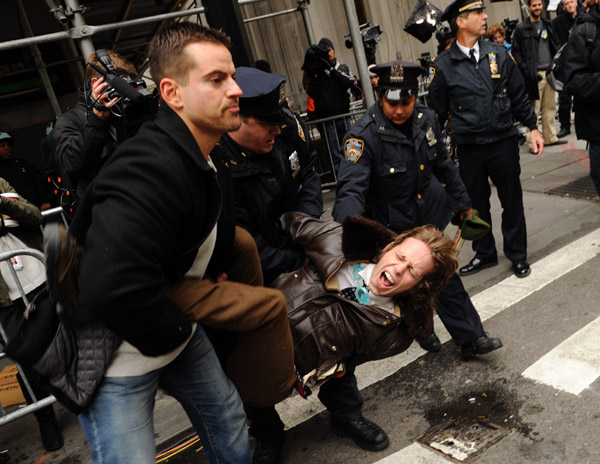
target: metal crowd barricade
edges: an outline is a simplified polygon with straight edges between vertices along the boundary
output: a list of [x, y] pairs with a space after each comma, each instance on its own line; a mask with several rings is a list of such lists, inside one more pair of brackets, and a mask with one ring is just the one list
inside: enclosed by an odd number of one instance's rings
[[[321, 179], [321, 185], [323, 189], [334, 187], [337, 182], [337, 174], [334, 168], [334, 156], [336, 156], [332, 151], [332, 147], [336, 147], [341, 151], [342, 136], [335, 130], [335, 126], [343, 122], [346, 131], [364, 114], [365, 110], [361, 108], [345, 114], [335, 116], [316, 120], [310, 120], [306, 121], [308, 129], [308, 136], [313, 146], [317, 152], [317, 159], [315, 165], [315, 170], [319, 175]], [[325, 125], [330, 124], [334, 130], [326, 130]]]
[[[56, 402], [55, 397], [51, 395], [45, 398], [38, 400], [32, 389], [30, 384], [20, 365], [13, 360], [19, 372], [24, 385], [33, 401], [32, 403], [24, 407], [8, 413], [0, 403], [0, 426], [6, 424], [22, 417], [30, 413]], [[43, 263], [44, 259], [43, 253], [35, 249], [28, 248], [24, 249], [16, 249], [0, 253], [0, 262], [9, 260], [8, 268], [18, 289], [25, 306], [29, 303], [27, 296], [24, 291], [16, 271], [10, 262], [10, 259], [16, 256], [21, 256], [26, 255], [31, 256], [39, 260]], [[1, 323], [0, 322], [0, 334], [5, 341], [9, 340]], [[4, 352], [0, 352], [0, 359], [8, 357]]]
[[[12, 360], [17, 367], [24, 385], [33, 402], [26, 406], [8, 413], [0, 403], [0, 426], [4, 425], [20, 418], [28, 414], [43, 408], [56, 402], [55, 397], [51, 395], [38, 400], [32, 389], [29, 381], [18, 363]], [[31, 248], [25, 249], [18, 249], [0, 253], [0, 262], [8, 260], [16, 256], [29, 255], [44, 263], [44, 256], [42, 252]], [[62, 207], [57, 207], [41, 212], [45, 223], [58, 218], [62, 221], [64, 225], [68, 228], [68, 222], [64, 211]], [[16, 271], [10, 263], [8, 268], [19, 292], [25, 306], [29, 303]], [[0, 334], [5, 341], [9, 340], [1, 323], [0, 322]], [[9, 358], [3, 351], [0, 351], [0, 359]]]
[[42, 216], [44, 217], [44, 223], [48, 222], [56, 217], [60, 217], [60, 219], [67, 229], [69, 225], [64, 209], [58, 205], [58, 207], [52, 208], [42, 212]]

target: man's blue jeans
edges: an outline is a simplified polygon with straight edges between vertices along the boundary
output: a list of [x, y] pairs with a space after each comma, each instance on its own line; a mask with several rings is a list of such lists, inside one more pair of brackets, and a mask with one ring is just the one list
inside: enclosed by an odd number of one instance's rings
[[241, 400], [232, 382], [225, 376], [212, 346], [202, 328], [198, 326], [187, 346], [177, 358], [165, 367], [141, 376], [123, 377], [105, 377], [89, 407], [78, 417], [90, 447], [94, 464], [155, 464], [155, 451], [153, 412], [156, 390], [160, 386], [181, 403], [200, 438], [210, 463], [250, 464], [251, 460], [245, 414]]
[[598, 194], [600, 197], [600, 144], [594, 143], [590, 143], [589, 146], [590, 170], [590, 175], [593, 181]]

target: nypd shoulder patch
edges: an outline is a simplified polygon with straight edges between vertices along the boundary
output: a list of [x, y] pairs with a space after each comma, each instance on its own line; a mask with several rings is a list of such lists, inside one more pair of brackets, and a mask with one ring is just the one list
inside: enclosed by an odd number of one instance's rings
[[428, 85], [430, 85], [435, 75], [436, 70], [435, 69], [433, 66], [430, 66], [429, 68]]
[[360, 139], [350, 138], [345, 142], [344, 151], [346, 160], [355, 163], [359, 160], [362, 155], [364, 147], [364, 141]]
[[294, 116], [295, 120], [296, 120], [298, 132], [298, 136], [302, 139], [302, 141], [306, 142], [306, 140], [304, 132], [302, 127], [299, 121], [297, 119], [295, 114]]

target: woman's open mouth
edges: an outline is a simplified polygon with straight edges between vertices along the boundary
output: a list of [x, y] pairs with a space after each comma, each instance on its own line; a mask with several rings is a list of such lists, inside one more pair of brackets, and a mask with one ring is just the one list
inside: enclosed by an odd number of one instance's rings
[[390, 273], [386, 271], [383, 271], [380, 275], [379, 279], [379, 283], [381, 288], [389, 288], [393, 286], [394, 284], [394, 280]]

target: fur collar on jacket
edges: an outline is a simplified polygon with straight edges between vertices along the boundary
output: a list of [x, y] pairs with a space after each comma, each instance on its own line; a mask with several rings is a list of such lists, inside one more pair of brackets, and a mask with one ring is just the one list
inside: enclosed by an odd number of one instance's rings
[[343, 230], [342, 237], [342, 250], [345, 258], [350, 261], [373, 261], [385, 247], [396, 238], [397, 234], [383, 225], [373, 220], [357, 216], [347, 216], [342, 223]]

